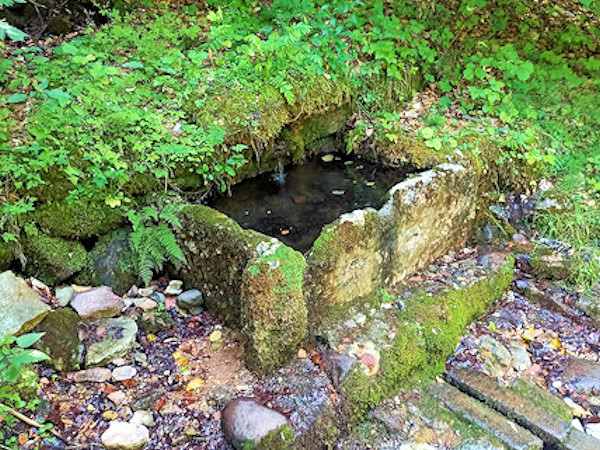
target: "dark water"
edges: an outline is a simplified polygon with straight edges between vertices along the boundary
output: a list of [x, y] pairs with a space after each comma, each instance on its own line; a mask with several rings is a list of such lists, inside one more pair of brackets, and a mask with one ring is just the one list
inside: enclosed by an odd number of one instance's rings
[[389, 188], [407, 177], [407, 172], [397, 169], [390, 169], [357, 159], [344, 159], [339, 155], [332, 162], [324, 162], [320, 157], [275, 173], [265, 174], [245, 181], [233, 187], [231, 197], [224, 196], [215, 200], [211, 206], [233, 218], [245, 228], [251, 228], [268, 235], [276, 237], [291, 247], [304, 252], [308, 250], [321, 231], [323, 226], [333, 221], [344, 213], [369, 206], [379, 208], [385, 203]]

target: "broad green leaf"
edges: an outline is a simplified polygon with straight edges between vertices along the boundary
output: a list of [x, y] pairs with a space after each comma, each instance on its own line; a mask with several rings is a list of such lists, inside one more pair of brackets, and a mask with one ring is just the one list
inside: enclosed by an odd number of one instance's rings
[[24, 348], [28, 348], [44, 336], [45, 333], [31, 333], [20, 336], [16, 339], [16, 343], [19, 347]]

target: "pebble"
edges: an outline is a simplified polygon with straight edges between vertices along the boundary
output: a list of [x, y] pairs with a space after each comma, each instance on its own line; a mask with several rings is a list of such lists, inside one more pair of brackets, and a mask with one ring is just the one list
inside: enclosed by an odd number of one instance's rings
[[147, 427], [151, 427], [155, 425], [155, 421], [153, 415], [150, 411], [142, 410], [135, 411], [129, 423], [142, 425]]
[[306, 350], [302, 349], [299, 349], [297, 355], [297, 356], [299, 359], [303, 359], [307, 358], [307, 354]]
[[209, 337], [209, 341], [213, 343], [216, 342], [220, 341], [222, 338], [222, 333], [220, 330], [216, 330], [212, 332]]
[[137, 374], [137, 370], [134, 366], [126, 365], [128, 366], [123, 366], [115, 368], [112, 372], [112, 379], [115, 381], [123, 381], [131, 379]]
[[112, 411], [106, 411], [102, 413], [102, 416], [103, 420], [108, 421], [112, 421], [118, 418], [118, 413], [114, 411], [110, 410]]
[[94, 368], [73, 373], [73, 380], [76, 382], [95, 382], [100, 383], [105, 382], [111, 379], [112, 374], [110, 369], [104, 368]]
[[55, 295], [57, 299], [59, 306], [64, 307], [68, 306], [75, 294], [75, 290], [70, 286], [65, 287], [60, 287], [56, 289]]
[[145, 301], [138, 305], [137, 306], [144, 311], [148, 311], [158, 307], [158, 303], [155, 301], [151, 299], [146, 299]]
[[171, 280], [168, 286], [164, 292], [167, 295], [174, 295], [176, 296], [182, 293], [182, 291], [183, 281], [177, 280]]
[[158, 287], [153, 285], [145, 288], [138, 289], [137, 294], [138, 296], [143, 297], [148, 297], [154, 293]]
[[118, 406], [124, 403], [126, 399], [126, 395], [125, 392], [121, 391], [116, 391], [107, 395], [107, 398], [117, 406]]
[[194, 290], [189, 290], [184, 292], [179, 295], [177, 299], [179, 306], [185, 309], [190, 307], [201, 306], [204, 302], [202, 292], [196, 289], [192, 289]]
[[149, 431], [144, 425], [128, 423], [126, 422], [116, 421], [111, 423], [108, 429], [102, 434], [101, 439], [102, 443], [107, 450], [135, 450], [143, 448], [148, 442], [150, 438]]
[[152, 294], [148, 297], [152, 300], [160, 304], [163, 304], [166, 300], [165, 294], [157, 292]]

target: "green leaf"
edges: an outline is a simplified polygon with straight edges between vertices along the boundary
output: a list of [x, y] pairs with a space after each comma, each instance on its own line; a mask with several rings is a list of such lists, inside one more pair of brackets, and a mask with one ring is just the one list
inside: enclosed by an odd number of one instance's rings
[[28, 95], [26, 94], [20, 93], [16, 93], [12, 95], [6, 100], [8, 104], [9, 103], [18, 103], [23, 101], [27, 99], [28, 97]]
[[122, 65], [122, 67], [127, 68], [135, 69], [144, 68], [143, 63], [142, 63], [138, 61], [132, 61]]
[[522, 81], [527, 81], [530, 77], [533, 72], [534, 68], [533, 64], [529, 61], [527, 61], [517, 67], [516, 73], [517, 77]]
[[45, 333], [31, 333], [20, 336], [16, 339], [16, 343], [19, 347], [24, 348], [28, 348], [44, 336]]
[[420, 130], [420, 132], [421, 136], [426, 139], [431, 139], [435, 134], [435, 130], [430, 127], [425, 127]]

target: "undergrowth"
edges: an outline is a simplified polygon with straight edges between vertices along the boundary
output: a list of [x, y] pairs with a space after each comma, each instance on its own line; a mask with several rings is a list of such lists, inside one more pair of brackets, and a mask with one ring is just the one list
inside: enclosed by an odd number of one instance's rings
[[[276, 92], [287, 105], [297, 107], [300, 118], [311, 87], [324, 78], [350, 95], [356, 119], [354, 138], [360, 142], [365, 132], [376, 137], [378, 143], [399, 146], [407, 135], [425, 145], [420, 164], [425, 166], [460, 154], [504, 168], [510, 173], [495, 186], [533, 189], [538, 178], [550, 174], [561, 177], [579, 173], [592, 197], [600, 192], [600, 94], [598, 4], [589, 0], [553, 3], [546, 0], [456, 0], [383, 2], [376, 0], [274, 0], [270, 2], [209, 0], [205, 2], [155, 2], [129, 14], [113, 12], [111, 23], [49, 50], [33, 46], [3, 48], [7, 57], [0, 61], [2, 94], [0, 142], [1, 221], [5, 241], [19, 241], [23, 229], [36, 227], [31, 214], [39, 201], [60, 198], [76, 204], [99, 200], [132, 219], [142, 207], [139, 196], [153, 190], [178, 190], [177, 177], [182, 171], [193, 174], [203, 188], [226, 189], [246, 160], [239, 136], [246, 132], [261, 143], [272, 136], [261, 136], [261, 114], [277, 111], [245, 100], [243, 117], [227, 113], [225, 117], [190, 114], [190, 105], [201, 111], [220, 111], [213, 105], [232, 101], [223, 92], [242, 92], [245, 99], [260, 101], [265, 92]], [[437, 95], [437, 103], [418, 123], [419, 129], [406, 128], [398, 116], [413, 93], [428, 85]], [[549, 220], [548, 232], [562, 227], [568, 240], [579, 240], [567, 234], [577, 226], [559, 224], [569, 218]], [[162, 258], [151, 258], [156, 270], [166, 258], [179, 259], [177, 249], [165, 246]], [[582, 210], [573, 223], [592, 217], [596, 214]], [[489, 140], [501, 150], [487, 155]], [[138, 230], [150, 223], [143, 220], [133, 223]]]

